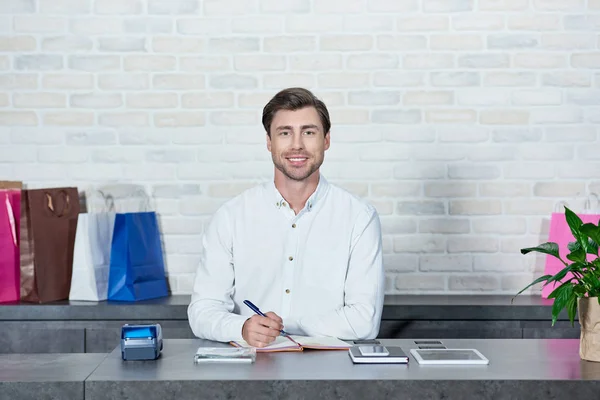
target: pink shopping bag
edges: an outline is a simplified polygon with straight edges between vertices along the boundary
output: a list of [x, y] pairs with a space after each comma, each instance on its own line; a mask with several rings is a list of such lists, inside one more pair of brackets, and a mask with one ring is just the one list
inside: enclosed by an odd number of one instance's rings
[[[20, 216], [21, 188], [11, 188], [5, 189], [1, 187], [11, 186], [6, 182], [0, 182], [0, 302], [10, 302], [19, 301], [20, 297], [20, 256], [19, 252]], [[20, 183], [12, 182], [16, 186], [20, 186]]]

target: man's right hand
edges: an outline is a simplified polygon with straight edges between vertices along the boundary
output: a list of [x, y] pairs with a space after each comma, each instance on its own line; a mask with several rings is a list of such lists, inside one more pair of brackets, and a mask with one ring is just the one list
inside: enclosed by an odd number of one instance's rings
[[280, 334], [280, 332], [283, 328], [282, 319], [276, 314], [272, 312], [267, 312], [265, 317], [259, 315], [255, 315], [246, 320], [242, 328], [242, 336], [245, 341], [252, 346], [257, 347], [265, 347], [274, 341]]

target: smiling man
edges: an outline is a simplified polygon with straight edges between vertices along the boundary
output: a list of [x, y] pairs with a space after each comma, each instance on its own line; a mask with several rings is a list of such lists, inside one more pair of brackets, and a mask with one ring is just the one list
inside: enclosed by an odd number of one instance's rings
[[[309, 91], [301, 88], [290, 88], [277, 93], [264, 108], [262, 120], [266, 133], [266, 143], [275, 167], [273, 180], [245, 191], [219, 208], [207, 228], [201, 242], [201, 256], [195, 279], [188, 315], [191, 328], [197, 337], [226, 342], [243, 338], [252, 346], [263, 347], [274, 341], [282, 329], [289, 334], [313, 336], [330, 336], [342, 339], [372, 339], [378, 335], [384, 295], [384, 278], [380, 222], [376, 210], [369, 204], [326, 180], [319, 170], [330, 143], [330, 119], [326, 106]], [[243, 301], [248, 300], [265, 312], [265, 316], [256, 315]]]

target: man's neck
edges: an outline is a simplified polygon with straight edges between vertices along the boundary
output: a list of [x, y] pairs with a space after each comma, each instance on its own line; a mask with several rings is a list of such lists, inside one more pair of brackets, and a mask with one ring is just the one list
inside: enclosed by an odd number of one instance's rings
[[302, 181], [296, 181], [288, 178], [276, 169], [274, 181], [276, 187], [279, 192], [288, 203], [291, 209], [297, 214], [303, 209], [308, 199], [315, 191], [319, 183], [320, 175], [318, 170], [306, 179]]

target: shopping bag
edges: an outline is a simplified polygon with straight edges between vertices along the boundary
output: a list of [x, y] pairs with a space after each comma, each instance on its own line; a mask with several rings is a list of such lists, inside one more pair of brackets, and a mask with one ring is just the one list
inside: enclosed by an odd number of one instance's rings
[[168, 296], [168, 287], [165, 275], [163, 255], [157, 218], [154, 211], [135, 213], [116, 213], [111, 251], [109, 277], [108, 300], [129, 301], [136, 301]]
[[[569, 262], [566, 257], [570, 252], [567, 245], [575, 240], [563, 212], [553, 212], [551, 215], [548, 242], [552, 242], [557, 243], [559, 250], [559, 255], [564, 261]], [[598, 205], [594, 206], [590, 199], [598, 199], [595, 194], [591, 194], [588, 199], [582, 211], [576, 213], [584, 224], [589, 223], [597, 224], [600, 219], [600, 212]], [[544, 274], [554, 275], [566, 267], [560, 260], [552, 256], [546, 255], [545, 270]], [[542, 292], [542, 297], [547, 299], [549, 294], [561, 284], [569, 280], [573, 275], [569, 273], [559, 282], [553, 282], [543, 287]], [[592, 254], [587, 254], [587, 259], [590, 261], [598, 257]]]
[[69, 300], [102, 301], [107, 299], [111, 248], [116, 212], [131, 211], [135, 212], [148, 211], [149, 205], [149, 199], [145, 191], [137, 185], [123, 184], [86, 189], [84, 199], [87, 212], [79, 214], [74, 249], [73, 267]]
[[19, 252], [20, 216], [21, 182], [0, 181], [0, 302], [15, 302], [20, 300], [20, 259]]
[[69, 294], [72, 272], [73, 253], [77, 221], [80, 208], [77, 188], [73, 187], [24, 190], [21, 197], [20, 267], [20, 297], [22, 301], [41, 303], [67, 299]]

